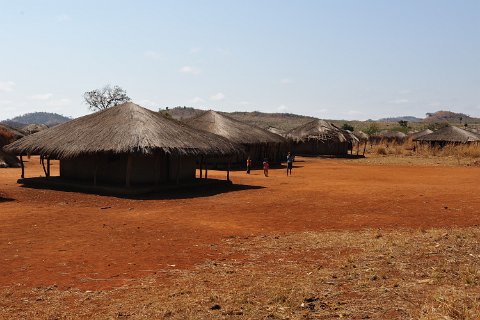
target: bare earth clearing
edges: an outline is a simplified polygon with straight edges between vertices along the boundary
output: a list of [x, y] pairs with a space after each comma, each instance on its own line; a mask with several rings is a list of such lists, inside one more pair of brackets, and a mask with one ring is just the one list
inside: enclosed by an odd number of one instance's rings
[[[235, 185], [227, 189], [174, 192], [133, 199], [18, 187], [19, 169], [2, 169], [0, 179], [0, 318], [54, 319], [73, 318], [184, 318], [283, 319], [317, 318], [436, 319], [445, 316], [455, 319], [475, 319], [480, 309], [480, 254], [479, 249], [480, 225], [480, 168], [476, 166], [445, 166], [435, 162], [427, 166], [412, 158], [400, 164], [378, 158], [356, 160], [299, 158], [292, 177], [287, 177], [283, 169], [272, 169], [267, 179], [259, 170], [248, 176], [240, 170], [231, 175]], [[39, 176], [42, 172], [37, 158], [32, 158], [26, 168], [26, 177]], [[209, 177], [225, 178], [223, 172], [209, 171]], [[54, 173], [58, 171], [58, 164], [54, 162]]]

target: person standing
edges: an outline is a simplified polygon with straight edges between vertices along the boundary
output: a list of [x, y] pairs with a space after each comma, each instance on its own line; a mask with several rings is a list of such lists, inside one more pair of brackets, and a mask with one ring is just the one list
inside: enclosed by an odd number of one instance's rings
[[269, 167], [268, 159], [266, 157], [263, 162], [263, 168], [265, 177], [268, 177], [268, 173]]
[[250, 173], [252, 162], [252, 161], [249, 156], [246, 161], [247, 170], [246, 171], [247, 174], [251, 174]]
[[292, 175], [293, 162], [293, 158], [290, 152], [288, 152], [287, 157], [287, 177], [289, 174]]

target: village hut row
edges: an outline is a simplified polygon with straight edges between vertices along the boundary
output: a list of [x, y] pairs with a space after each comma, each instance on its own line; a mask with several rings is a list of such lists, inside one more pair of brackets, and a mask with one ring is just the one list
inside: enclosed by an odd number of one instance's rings
[[[241, 151], [240, 147], [222, 137], [188, 127], [184, 124], [132, 103], [127, 103], [84, 116], [25, 137], [3, 148], [9, 152], [22, 156], [29, 155], [39, 155], [47, 161], [46, 176], [50, 176], [50, 159], [60, 159], [60, 177], [68, 180], [87, 181], [94, 185], [98, 183], [121, 185], [128, 187], [132, 185], [156, 185], [164, 183], [194, 180], [196, 172], [196, 162], [203, 157], [229, 157]], [[22, 179], [24, 173], [22, 164]]]

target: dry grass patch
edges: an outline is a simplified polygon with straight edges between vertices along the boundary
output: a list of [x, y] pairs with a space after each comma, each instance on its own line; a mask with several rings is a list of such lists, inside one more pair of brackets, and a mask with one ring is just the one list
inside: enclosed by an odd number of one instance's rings
[[84, 292], [74, 289], [61, 290], [55, 287], [30, 289], [8, 288], [1, 292], [0, 313], [11, 318], [62, 319], [96, 318], [101, 319], [123, 318], [130, 319], [388, 319], [477, 319], [480, 312], [480, 256], [478, 252], [480, 229], [476, 228], [461, 229], [384, 231], [378, 230], [351, 232], [312, 232], [273, 235], [247, 238], [232, 237], [216, 245], [218, 256], [191, 270], [158, 270], [163, 276], [141, 279], [127, 286], [104, 291]]

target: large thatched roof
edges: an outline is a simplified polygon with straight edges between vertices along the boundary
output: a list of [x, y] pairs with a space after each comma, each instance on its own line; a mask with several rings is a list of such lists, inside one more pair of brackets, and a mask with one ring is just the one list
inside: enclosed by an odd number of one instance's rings
[[206, 131], [224, 137], [233, 142], [240, 144], [274, 143], [283, 143], [287, 141], [284, 138], [276, 134], [258, 127], [244, 123], [232, 118], [210, 110], [205, 112], [197, 117], [185, 121], [190, 126], [197, 129]]
[[84, 154], [107, 153], [135, 153], [148, 154], [160, 151], [173, 154], [193, 155], [198, 154], [231, 154], [237, 152], [237, 147], [227, 140], [221, 137], [193, 129], [177, 121], [168, 118], [158, 113], [141, 107], [133, 103], [127, 103], [81, 117], [25, 137], [5, 147], [6, 151], [18, 154], [46, 154], [60, 159], [75, 157]]
[[316, 119], [292, 130], [287, 133], [287, 137], [295, 141], [303, 141], [313, 139], [319, 140], [327, 142], [347, 142], [349, 138], [345, 137], [345, 134], [339, 129], [335, 126], [323, 120]]
[[433, 133], [433, 131], [429, 129], [426, 129], [421, 131], [413, 133], [410, 135], [408, 136], [413, 140], [414, 140], [431, 133]]
[[426, 135], [413, 140], [418, 141], [441, 142], [464, 143], [469, 142], [480, 141], [480, 136], [476, 134], [454, 126], [448, 126]]

